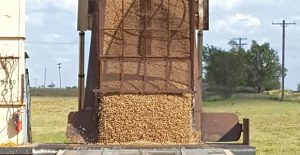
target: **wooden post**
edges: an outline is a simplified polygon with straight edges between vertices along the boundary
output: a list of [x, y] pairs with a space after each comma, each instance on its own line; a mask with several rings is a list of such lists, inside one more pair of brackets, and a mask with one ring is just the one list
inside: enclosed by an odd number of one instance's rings
[[246, 118], [244, 118], [243, 121], [243, 129], [242, 127], [243, 131], [243, 145], [250, 145], [250, 120]]

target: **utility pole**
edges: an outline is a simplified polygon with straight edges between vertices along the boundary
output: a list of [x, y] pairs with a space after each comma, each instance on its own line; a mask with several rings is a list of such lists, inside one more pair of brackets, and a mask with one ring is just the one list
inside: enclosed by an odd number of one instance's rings
[[45, 68], [44, 75], [44, 88], [46, 88], [46, 80], [47, 72], [47, 68]]
[[58, 64], [59, 76], [59, 80], [60, 88], [62, 88], [61, 81], [61, 67], [62, 63], [58, 63], [57, 66]]
[[237, 45], [239, 48], [240, 49], [243, 47], [241, 46], [248, 45], [247, 43], [242, 43], [242, 41], [247, 40], [248, 40], [248, 38], [244, 38], [238, 37], [240, 38], [233, 38], [232, 41], [238, 41], [238, 43], [234, 45]]
[[285, 83], [285, 41], [286, 31], [286, 27], [289, 25], [296, 25], [296, 23], [295, 22], [291, 23], [287, 23], [284, 19], [281, 23], [274, 23], [273, 21], [272, 25], [278, 25], [282, 26], [282, 67], [281, 72], [282, 78], [281, 93], [281, 101], [284, 101], [284, 97]]

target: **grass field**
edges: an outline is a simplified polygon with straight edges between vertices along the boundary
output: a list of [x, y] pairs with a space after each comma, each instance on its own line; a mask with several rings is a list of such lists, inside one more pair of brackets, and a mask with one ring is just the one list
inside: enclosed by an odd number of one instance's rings
[[[230, 112], [238, 114], [241, 118], [246, 117], [251, 119], [251, 145], [257, 148], [258, 155], [272, 155], [276, 154], [281, 155], [295, 155], [300, 154], [300, 102], [288, 102], [282, 103], [275, 100], [271, 100], [264, 97], [257, 98], [253, 97], [247, 97], [237, 97], [226, 100], [206, 102], [204, 104], [204, 110], [208, 112]], [[32, 119], [33, 139], [34, 143], [62, 143], [66, 142], [64, 134], [67, 124], [67, 116], [70, 111], [76, 111], [77, 105], [77, 98], [73, 97], [34, 97], [32, 99]]]
[[66, 141], [64, 133], [65, 133], [67, 125], [67, 121], [68, 113], [72, 111], [77, 111], [77, 97], [32, 97], [32, 111], [31, 115], [32, 125], [32, 137], [34, 143], [65, 143]]

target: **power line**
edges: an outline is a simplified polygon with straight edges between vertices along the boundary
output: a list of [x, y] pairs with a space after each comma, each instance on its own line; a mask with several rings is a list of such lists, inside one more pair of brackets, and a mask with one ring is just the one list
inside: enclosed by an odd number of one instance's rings
[[280, 25], [282, 28], [282, 68], [281, 72], [282, 76], [282, 80], [281, 95], [281, 101], [284, 101], [284, 97], [285, 83], [285, 41], [286, 31], [286, 27], [289, 25], [296, 25], [296, 23], [295, 22], [291, 23], [287, 23], [284, 19], [281, 23], [274, 23], [273, 21], [272, 25]]
[[248, 40], [248, 38], [244, 38], [238, 37], [240, 38], [233, 38], [232, 41], [236, 42], [237, 41], [239, 42], [233, 45], [237, 45], [239, 48], [239, 49], [243, 48], [241, 47], [249, 44], [245, 43], [241, 43], [243, 42], [241, 41]]

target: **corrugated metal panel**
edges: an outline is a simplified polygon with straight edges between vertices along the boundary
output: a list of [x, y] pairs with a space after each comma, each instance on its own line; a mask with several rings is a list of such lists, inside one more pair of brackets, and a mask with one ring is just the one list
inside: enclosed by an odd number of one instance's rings
[[16, 133], [15, 124], [13, 118], [13, 114], [20, 109], [23, 113], [23, 117], [26, 115], [24, 107], [25, 103], [22, 99], [24, 96], [24, 92], [23, 88], [25, 87], [24, 77], [25, 71], [25, 49], [24, 45], [25, 33], [25, 0], [0, 0], [0, 143], [12, 142], [18, 144], [22, 144], [24, 139], [23, 140], [23, 136], [27, 131], [25, 127], [20, 133]]

